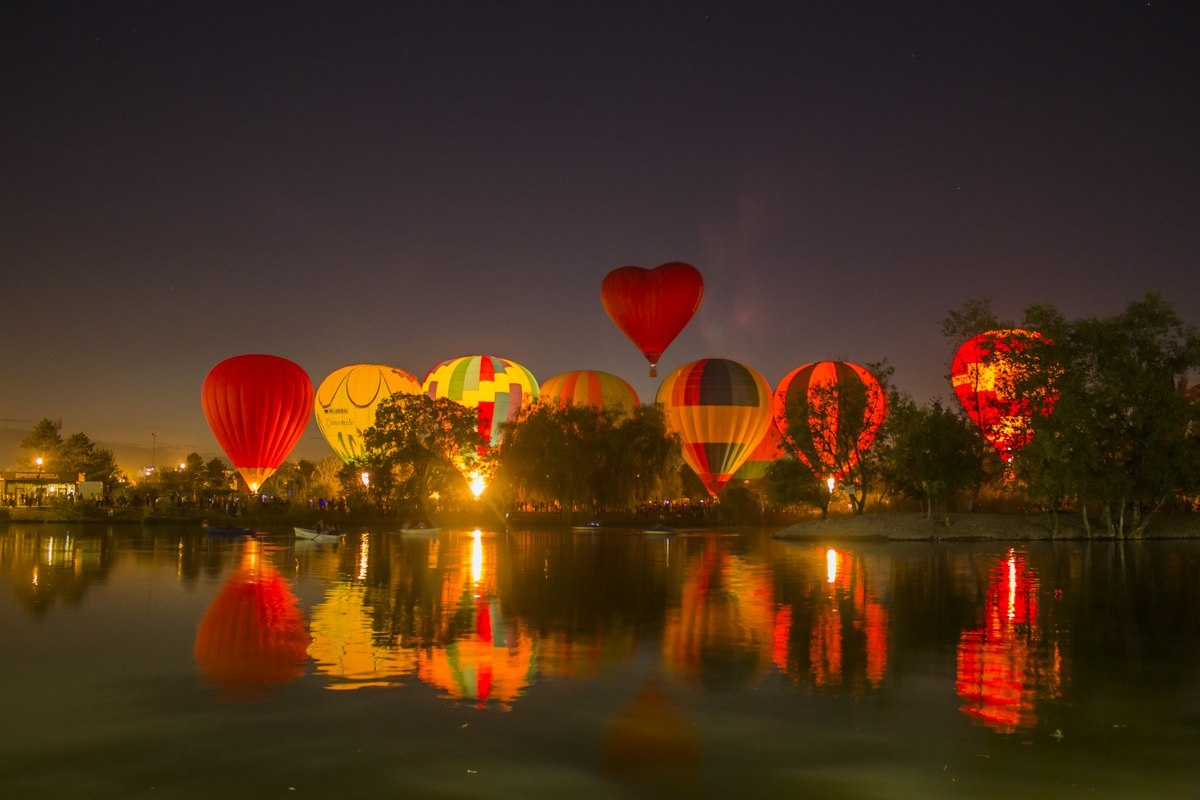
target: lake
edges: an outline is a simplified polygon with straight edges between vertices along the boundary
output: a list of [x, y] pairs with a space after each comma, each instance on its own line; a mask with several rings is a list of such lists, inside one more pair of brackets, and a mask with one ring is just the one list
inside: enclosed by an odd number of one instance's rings
[[765, 529], [717, 529], [651, 535], [630, 530], [448, 531], [419, 534], [357, 529], [330, 543], [294, 542], [289, 530], [252, 539], [206, 536], [199, 527], [10, 525], [0, 535], [0, 797], [105, 798], [367, 797], [476, 798], [803, 797], [834, 798], [1193, 797], [1200, 782], [1200, 540], [1160, 540], [1137, 543], [779, 542]]

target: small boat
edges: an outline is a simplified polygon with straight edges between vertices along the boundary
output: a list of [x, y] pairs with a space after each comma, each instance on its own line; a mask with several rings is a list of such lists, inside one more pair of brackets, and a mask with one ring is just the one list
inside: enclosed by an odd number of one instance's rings
[[653, 535], [672, 535], [677, 533], [676, 529], [670, 526], [664, 524], [660, 524], [649, 528], [642, 529], [641, 533]]
[[294, 531], [295, 539], [309, 541], [333, 540], [340, 537], [340, 532], [336, 529], [313, 529], [294, 526]]
[[440, 533], [440, 528], [421, 521], [401, 528], [401, 533], [409, 535], [435, 535]]
[[239, 537], [256, 536], [259, 531], [250, 528], [215, 526], [205, 526], [205, 535], [219, 537]]

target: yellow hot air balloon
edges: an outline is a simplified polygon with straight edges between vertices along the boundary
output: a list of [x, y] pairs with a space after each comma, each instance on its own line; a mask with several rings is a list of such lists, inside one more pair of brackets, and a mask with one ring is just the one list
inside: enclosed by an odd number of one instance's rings
[[402, 369], [376, 364], [357, 364], [342, 367], [330, 373], [318, 386], [314, 408], [314, 415], [318, 428], [335, 453], [347, 464], [363, 455], [362, 435], [364, 431], [374, 425], [377, 406], [384, 399], [396, 393], [421, 394], [421, 385], [417, 378]]

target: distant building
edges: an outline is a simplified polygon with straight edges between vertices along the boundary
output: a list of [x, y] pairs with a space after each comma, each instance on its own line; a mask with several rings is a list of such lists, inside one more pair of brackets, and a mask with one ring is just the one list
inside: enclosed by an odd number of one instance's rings
[[76, 473], [65, 474], [50, 470], [7, 470], [0, 473], [0, 498], [6, 506], [32, 506], [45, 505], [52, 499], [74, 497], [80, 482], [80, 475]]

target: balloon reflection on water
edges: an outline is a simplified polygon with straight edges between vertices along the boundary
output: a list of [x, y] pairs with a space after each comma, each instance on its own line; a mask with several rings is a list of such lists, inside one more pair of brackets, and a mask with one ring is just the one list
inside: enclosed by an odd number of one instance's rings
[[958, 647], [956, 689], [963, 702], [962, 711], [999, 732], [1009, 733], [1032, 727], [1036, 722], [1036, 701], [1059, 696], [1062, 692], [1063, 658], [1057, 639], [1044, 643], [1038, 603], [1040, 581], [1023, 556], [1012, 549], [1003, 557], [990, 568], [981, 626], [963, 633]]
[[216, 597], [198, 626], [194, 648], [194, 657], [201, 672], [210, 683], [237, 699], [252, 699], [262, 696], [269, 688], [290, 682], [305, 674], [306, 653], [310, 638], [300, 611], [297, 598], [275, 568], [263, 556], [259, 542], [248, 542], [240, 563]]
[[535, 665], [533, 643], [529, 634], [502, 613], [497, 591], [495, 538], [476, 530], [460, 547], [463, 556], [456, 567], [446, 570], [441, 589], [443, 614], [437, 643], [418, 652], [417, 673], [420, 680], [444, 690], [450, 698], [474, 700], [479, 708], [491, 704], [506, 711], [530, 683]]
[[770, 666], [774, 623], [773, 599], [770, 575], [762, 565], [753, 564], [729, 552], [716, 537], [707, 538], [701, 554], [686, 565], [679, 606], [668, 612], [664, 629], [663, 665], [675, 677], [707, 683], [716, 680], [746, 680], [760, 674]]
[[855, 694], [880, 687], [886, 674], [888, 662], [889, 617], [877, 584], [878, 575], [872, 576], [865, 558], [853, 551], [830, 548], [805, 548], [795, 565], [808, 579], [801, 584], [804, 595], [780, 604], [775, 616], [772, 653], [772, 661], [781, 672], [797, 682], [809, 680], [817, 687], [825, 689], [848, 688]]
[[[382, 589], [368, 584], [370, 537], [364, 535], [356, 553], [347, 557], [348, 577], [328, 588], [324, 600], [313, 608], [311, 656], [315, 671], [330, 678], [328, 689], [349, 689], [398, 684], [409, 677], [440, 689], [445, 698], [472, 701], [479, 707], [509, 708], [528, 686], [535, 666], [533, 640], [500, 607], [496, 581], [496, 537], [476, 530], [468, 535], [456, 534], [410, 541], [408, 555], [416, 548], [428, 548], [428, 554], [411, 565], [422, 577], [398, 577], [403, 571], [399, 563], [388, 564], [393, 583]], [[372, 556], [381, 562], [389, 556], [387, 544]], [[401, 537], [391, 539], [392, 548], [401, 548]]]

